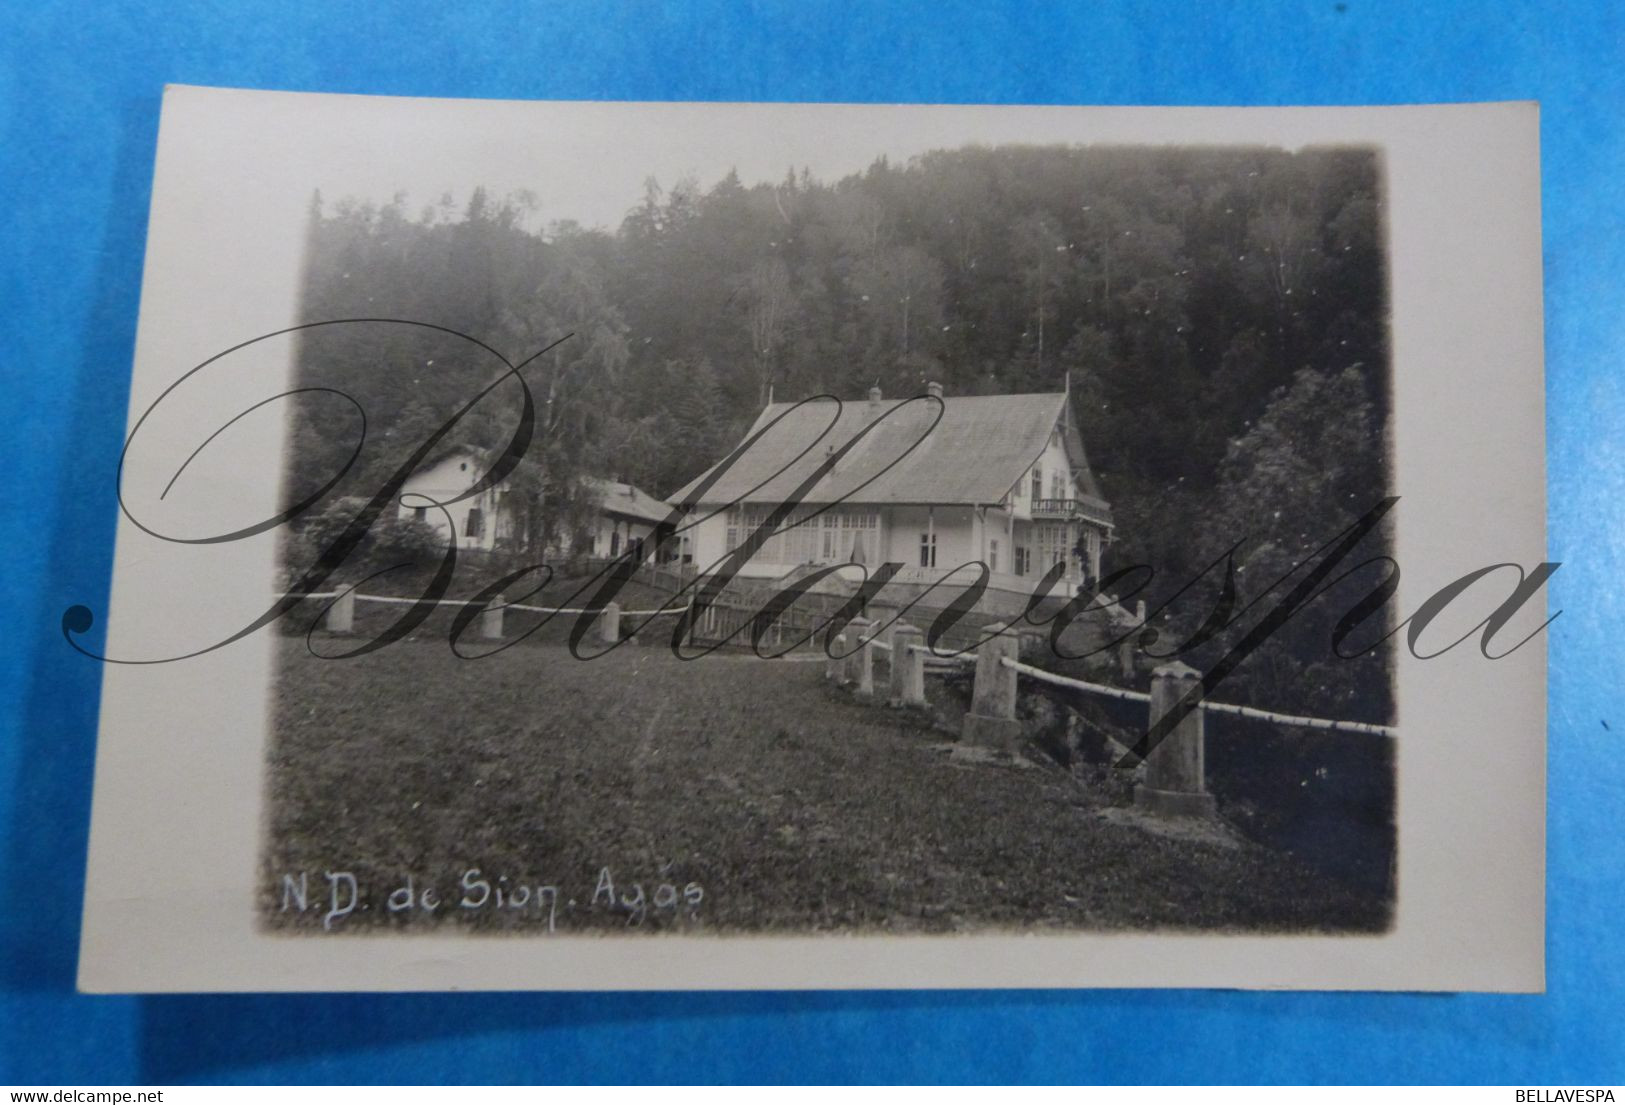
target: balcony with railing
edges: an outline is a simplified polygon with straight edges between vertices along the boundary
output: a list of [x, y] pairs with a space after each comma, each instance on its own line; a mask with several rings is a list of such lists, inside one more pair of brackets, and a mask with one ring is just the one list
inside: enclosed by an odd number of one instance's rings
[[1053, 521], [1085, 520], [1108, 526], [1113, 524], [1109, 506], [1103, 501], [1088, 497], [1072, 498], [1035, 499], [1029, 512], [1034, 520]]

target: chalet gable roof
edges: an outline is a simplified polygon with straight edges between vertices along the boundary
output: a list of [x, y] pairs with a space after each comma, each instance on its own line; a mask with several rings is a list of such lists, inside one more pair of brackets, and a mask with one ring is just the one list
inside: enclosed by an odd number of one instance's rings
[[[835, 450], [879, 419], [883, 419], [803, 497], [809, 502], [849, 501], [854, 503], [987, 505], [1000, 502], [1041, 456], [1053, 432], [1062, 432], [1083, 493], [1100, 495], [1071, 418], [1066, 393], [948, 397], [941, 400], [941, 421], [932, 429], [939, 407], [934, 399], [837, 401], [827, 396], [801, 403], [771, 403], [758, 417], [746, 439], [771, 426], [703, 495], [704, 503], [783, 501]], [[671, 501], [688, 505], [704, 475], [673, 495]], [[767, 475], [781, 473], [757, 487]]]

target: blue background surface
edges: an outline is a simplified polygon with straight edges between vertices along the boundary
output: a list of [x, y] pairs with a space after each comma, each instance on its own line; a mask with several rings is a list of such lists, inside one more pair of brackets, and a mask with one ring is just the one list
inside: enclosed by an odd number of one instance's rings
[[[0, 5], [0, 371], [4, 386], [0, 563], [0, 703], [0, 1082], [583, 1080], [687, 1080], [1484, 1081], [1527, 1083], [1625, 1080], [1625, 833], [1625, 722], [1618, 646], [1624, 465], [1619, 357], [1625, 321], [1625, 9], [1605, 1], [1547, 6], [1317, 0], [1303, 3], [1067, 5], [904, 3], [861, 9], [832, 4], [490, 5], [19, 4]], [[74, 602], [105, 610], [115, 509], [112, 474], [123, 431], [160, 96], [164, 82], [457, 97], [1143, 104], [1323, 104], [1538, 99], [1542, 101], [1551, 559], [1565, 561], [1552, 586], [1550, 745], [1549, 993], [1543, 996], [1263, 994], [1200, 992], [89, 997], [73, 993], [100, 672], [62, 644], [57, 619]]]

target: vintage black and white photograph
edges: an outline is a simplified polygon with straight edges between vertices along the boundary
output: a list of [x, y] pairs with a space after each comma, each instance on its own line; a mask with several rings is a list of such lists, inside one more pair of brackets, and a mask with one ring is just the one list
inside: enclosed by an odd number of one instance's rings
[[166, 97], [119, 497], [121, 522], [104, 646], [89, 602], [63, 615], [64, 642], [105, 665], [81, 984], [104, 990], [1187, 986], [1525, 990], [1541, 986], [1544, 623], [1536, 124], [1519, 106], [1409, 109], [1159, 109], [485, 102], [178, 89]]
[[[542, 172], [529, 188], [432, 191], [410, 178], [385, 195], [311, 193], [287, 446], [279, 588], [301, 602], [278, 626], [260, 909], [263, 925], [297, 936], [446, 927], [550, 933], [926, 933], [1061, 929], [1377, 933], [1389, 927], [1395, 895], [1394, 699], [1384, 611], [1341, 656], [1331, 643], [1338, 619], [1385, 577], [1371, 561], [1387, 554], [1389, 368], [1383, 160], [1374, 147], [1144, 146], [1021, 143], [833, 150], [809, 131], [806, 160], [760, 176], [748, 147], [705, 149], [675, 178], [626, 149], [614, 164]], [[1237, 645], [1352, 533], [1335, 581], [1252, 648]], [[1223, 661], [1234, 668], [1210, 690], [1200, 680]]]

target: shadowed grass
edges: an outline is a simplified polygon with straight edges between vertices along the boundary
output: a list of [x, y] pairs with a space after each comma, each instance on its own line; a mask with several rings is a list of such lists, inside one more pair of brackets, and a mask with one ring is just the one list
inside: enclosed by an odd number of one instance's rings
[[[823, 683], [823, 665], [719, 656], [683, 663], [661, 647], [626, 647], [586, 663], [556, 645], [515, 648], [476, 662], [457, 660], [441, 642], [405, 642], [350, 662], [317, 661], [296, 638], [283, 643], [269, 775], [269, 833], [263, 877], [262, 916], [272, 927], [320, 930], [328, 904], [326, 871], [351, 871], [361, 891], [357, 909], [334, 922], [333, 931], [444, 925], [544, 931], [549, 920], [534, 887], [556, 886], [556, 930], [790, 931], [952, 931], [995, 927], [1381, 930], [1386, 907], [1254, 844], [1153, 834], [1105, 809], [1120, 798], [1084, 788], [1065, 770], [953, 764], [941, 733], [921, 714], [860, 703]], [[310, 908], [284, 910], [283, 875], [306, 873]], [[415, 907], [392, 914], [385, 901], [411, 874]], [[615, 885], [615, 907], [599, 887], [606, 866]], [[423, 888], [432, 887], [438, 909], [421, 909]], [[520, 885], [532, 888], [525, 906], [511, 905]], [[472, 867], [480, 871], [468, 892], [460, 881]]]

